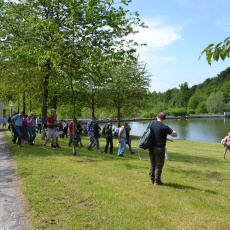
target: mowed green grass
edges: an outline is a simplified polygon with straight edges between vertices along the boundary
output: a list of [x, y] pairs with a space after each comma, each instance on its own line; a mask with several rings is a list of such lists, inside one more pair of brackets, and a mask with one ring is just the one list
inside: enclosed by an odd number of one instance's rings
[[[165, 162], [162, 177], [165, 186], [155, 186], [151, 184], [148, 174], [149, 162], [147, 151], [140, 150], [140, 157], [146, 161], [140, 160], [137, 154], [137, 138], [133, 138], [132, 145], [136, 154], [132, 156], [127, 148], [124, 159], [113, 155], [104, 155], [105, 137], [100, 137], [101, 151], [87, 151], [84, 147], [77, 150], [77, 156], [72, 156], [72, 149], [66, 147], [68, 140], [59, 140], [62, 150], [54, 151], [48, 145], [48, 150], [42, 150], [43, 142], [38, 134], [34, 148], [25, 143], [21, 149], [12, 144], [9, 132], [4, 132], [11, 146], [17, 166], [17, 171], [22, 181], [22, 191], [28, 202], [28, 209], [30, 220], [36, 229], [127, 229], [212, 229], [230, 229], [230, 154], [227, 152], [226, 161], [223, 160], [223, 145], [216, 143], [211, 143], [176, 140], [167, 144], [170, 160]], [[117, 154], [117, 139], [114, 139], [114, 153]], [[83, 145], [87, 145], [89, 141], [88, 137], [83, 137]]]

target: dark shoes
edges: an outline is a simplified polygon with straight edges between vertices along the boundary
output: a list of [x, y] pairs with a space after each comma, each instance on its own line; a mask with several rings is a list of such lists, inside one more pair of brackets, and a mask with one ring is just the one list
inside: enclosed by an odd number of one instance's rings
[[131, 154], [136, 154], [133, 152], [131, 152]]
[[124, 156], [123, 154], [121, 154], [117, 156], [121, 157], [125, 157]]
[[161, 186], [166, 185], [160, 181], [155, 181], [154, 184], [155, 185]]

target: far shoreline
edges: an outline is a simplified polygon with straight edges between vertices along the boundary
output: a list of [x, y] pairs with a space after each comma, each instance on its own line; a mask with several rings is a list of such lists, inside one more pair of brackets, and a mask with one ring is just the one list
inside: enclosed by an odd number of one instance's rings
[[[174, 120], [191, 119], [203, 119], [220, 118], [227, 118], [230, 116], [222, 115], [193, 115], [191, 116], [177, 116], [179, 117], [173, 116], [166, 116], [166, 120]], [[158, 118], [154, 117], [152, 118], [140, 118], [126, 119], [122, 119], [119, 121], [124, 122], [133, 122], [146, 121], [155, 120]], [[90, 119], [82, 119], [80, 118], [76, 120], [81, 120], [82, 124], [86, 124]], [[109, 121], [109, 119], [99, 119], [100, 123], [108, 123]], [[118, 119], [114, 118], [114, 122], [117, 123], [118, 121]], [[68, 118], [67, 120], [69, 120]]]

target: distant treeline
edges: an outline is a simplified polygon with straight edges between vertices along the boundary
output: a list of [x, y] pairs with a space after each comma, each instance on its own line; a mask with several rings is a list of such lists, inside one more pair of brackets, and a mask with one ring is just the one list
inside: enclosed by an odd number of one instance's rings
[[180, 116], [196, 114], [200, 114], [209, 113], [211, 114], [222, 113], [225, 111], [230, 111], [230, 68], [227, 68], [215, 77], [206, 79], [202, 84], [195, 85], [190, 88], [188, 87], [188, 83], [186, 82], [180, 85], [179, 84], [179, 88], [175, 88], [169, 89], [163, 93], [154, 91], [148, 93], [145, 103], [145, 109], [141, 112], [143, 112], [142, 116], [146, 118], [152, 117], [156, 115], [158, 111], [164, 111], [167, 115]]

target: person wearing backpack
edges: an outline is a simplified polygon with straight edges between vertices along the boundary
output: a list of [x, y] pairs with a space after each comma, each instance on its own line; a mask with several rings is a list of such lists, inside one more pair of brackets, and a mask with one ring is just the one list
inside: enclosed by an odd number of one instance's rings
[[81, 127], [82, 122], [80, 119], [77, 124], [76, 139], [76, 146], [78, 147], [79, 146], [78, 144], [79, 142], [82, 148], [83, 146], [81, 136], [83, 130], [82, 125]]
[[[24, 111], [12, 117], [11, 119], [14, 120], [15, 123], [14, 124], [15, 130], [17, 134], [18, 138], [17, 146], [20, 147], [21, 147], [21, 143], [22, 131], [23, 123], [23, 119], [25, 115]], [[16, 142], [16, 139], [15, 140]]]
[[94, 146], [96, 145], [96, 141], [94, 135], [94, 126], [96, 121], [96, 117], [92, 117], [92, 118], [87, 124], [87, 129], [88, 135], [90, 139], [90, 141], [86, 148], [87, 149], [91, 151]]
[[96, 120], [96, 122], [94, 126], [94, 134], [96, 145], [96, 150], [99, 151], [100, 151], [99, 145], [100, 147], [99, 141], [101, 128], [99, 126], [99, 120]]
[[124, 157], [124, 152], [126, 149], [127, 148], [125, 140], [126, 140], [126, 130], [128, 127], [128, 123], [126, 122], [124, 122], [122, 127], [119, 130], [118, 137], [120, 145], [118, 152], [118, 156], [120, 157]]
[[149, 170], [149, 174], [151, 181], [154, 185], [164, 185], [161, 180], [162, 169], [164, 164], [165, 158], [165, 148], [167, 135], [169, 135], [173, 137], [177, 137], [177, 133], [162, 122], [166, 119], [166, 114], [162, 112], [159, 112], [157, 116], [157, 121], [151, 123], [150, 130], [151, 128], [152, 137], [151, 139], [152, 143], [152, 147], [149, 148], [150, 165]]
[[126, 144], [130, 147], [129, 148], [131, 154], [135, 154], [132, 149], [131, 145], [131, 141], [129, 133], [131, 129], [131, 128], [128, 124], [128, 127], [126, 129], [126, 141], [125, 139]]
[[108, 148], [110, 144], [110, 154], [113, 154], [113, 138], [112, 129], [112, 125], [114, 121], [113, 119], [109, 119], [109, 123], [107, 124], [106, 124], [105, 128], [106, 144], [104, 152], [104, 154], [107, 154]]

